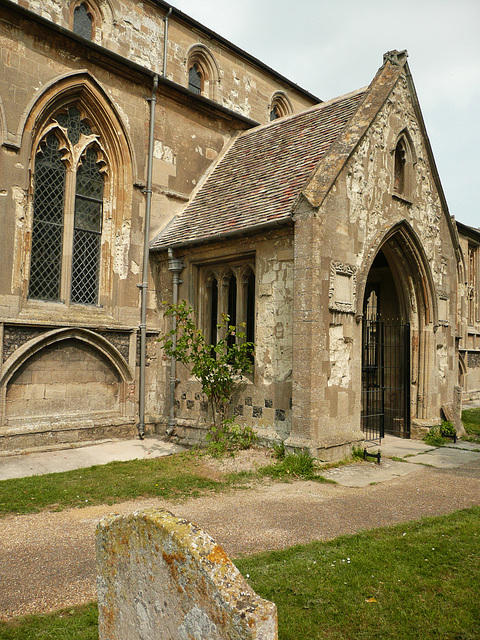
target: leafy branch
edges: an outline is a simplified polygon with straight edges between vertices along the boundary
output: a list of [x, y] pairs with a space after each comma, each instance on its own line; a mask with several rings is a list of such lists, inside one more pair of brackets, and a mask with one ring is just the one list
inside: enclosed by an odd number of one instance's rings
[[213, 423], [213, 434], [218, 432], [218, 415], [223, 426], [226, 416], [226, 412], [236, 387], [241, 381], [243, 376], [251, 371], [254, 343], [246, 341], [246, 335], [243, 329], [244, 325], [234, 326], [229, 324], [229, 315], [221, 314], [222, 322], [217, 325], [217, 333], [221, 338], [213, 345], [208, 344], [203, 333], [196, 325], [193, 310], [185, 300], [176, 305], [165, 303], [165, 316], [176, 320], [174, 327], [159, 338], [167, 355], [182, 363], [199, 381], [211, 407]]

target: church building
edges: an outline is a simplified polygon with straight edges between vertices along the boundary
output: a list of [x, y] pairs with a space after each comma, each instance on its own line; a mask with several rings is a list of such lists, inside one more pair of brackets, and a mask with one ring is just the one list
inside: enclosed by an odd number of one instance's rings
[[456, 222], [447, 206], [405, 51], [389, 51], [369, 86], [324, 102], [163, 0], [0, 0], [0, 232], [0, 451], [17, 451], [156, 432], [190, 445], [202, 441], [210, 419], [199, 383], [163, 353], [157, 336], [170, 328], [161, 302], [184, 299], [194, 308], [198, 325], [213, 344], [222, 312], [235, 324], [245, 323], [247, 337], [256, 343], [253, 369], [235, 396], [232, 411], [239, 423], [253, 426], [262, 441], [306, 448], [323, 461], [342, 458], [364, 440], [375, 440], [388, 433], [404, 438], [419, 437], [445, 417], [458, 426], [462, 399], [480, 397], [479, 230]]

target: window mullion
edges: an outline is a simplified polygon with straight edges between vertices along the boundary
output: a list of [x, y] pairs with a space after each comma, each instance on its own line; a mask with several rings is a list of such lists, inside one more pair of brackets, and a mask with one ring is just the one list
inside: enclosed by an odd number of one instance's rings
[[65, 197], [64, 231], [63, 252], [63, 261], [61, 285], [61, 298], [66, 304], [70, 304], [71, 290], [72, 264], [73, 254], [74, 221], [75, 199], [76, 175], [76, 171], [72, 169], [67, 171]]

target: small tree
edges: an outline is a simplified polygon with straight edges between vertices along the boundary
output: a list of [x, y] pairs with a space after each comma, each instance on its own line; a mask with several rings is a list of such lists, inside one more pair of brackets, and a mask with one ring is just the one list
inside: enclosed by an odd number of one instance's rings
[[240, 383], [242, 376], [251, 371], [254, 343], [245, 341], [246, 336], [240, 327], [229, 325], [229, 316], [222, 313], [222, 323], [216, 326], [221, 337], [215, 345], [208, 344], [201, 330], [196, 327], [193, 309], [184, 300], [176, 305], [165, 303], [165, 316], [176, 318], [175, 328], [160, 336], [159, 340], [162, 344], [166, 354], [185, 365], [201, 383], [203, 392], [207, 398], [212, 411], [213, 427], [213, 435], [219, 433], [218, 415], [222, 426], [225, 422], [227, 409], [236, 387]]

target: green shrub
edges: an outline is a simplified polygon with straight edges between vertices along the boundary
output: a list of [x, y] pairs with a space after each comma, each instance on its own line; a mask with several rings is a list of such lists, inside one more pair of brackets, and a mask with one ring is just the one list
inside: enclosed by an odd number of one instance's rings
[[276, 460], [282, 460], [285, 458], [286, 454], [285, 446], [283, 441], [279, 444], [274, 444], [273, 446], [274, 456]]
[[295, 450], [295, 453], [286, 454], [283, 459], [279, 460], [276, 464], [263, 468], [261, 472], [273, 478], [290, 477], [294, 477], [304, 479], [316, 477], [315, 468], [315, 460], [307, 450]]
[[206, 452], [213, 457], [221, 457], [227, 453], [234, 455], [235, 451], [250, 448], [257, 441], [257, 437], [253, 429], [248, 426], [243, 426], [236, 424], [232, 418], [223, 419], [222, 425], [218, 426], [212, 425], [206, 436], [207, 444]]
[[457, 435], [457, 432], [452, 422], [450, 421], [443, 421], [440, 426], [440, 432], [442, 436], [447, 437], [453, 437]]
[[352, 459], [353, 461], [362, 460], [364, 459], [364, 448], [360, 446], [358, 447], [354, 445], [352, 448]]
[[442, 436], [440, 424], [430, 428], [429, 432], [423, 438], [426, 444], [430, 446], [435, 446], [437, 447], [442, 446], [446, 443], [446, 439]]

